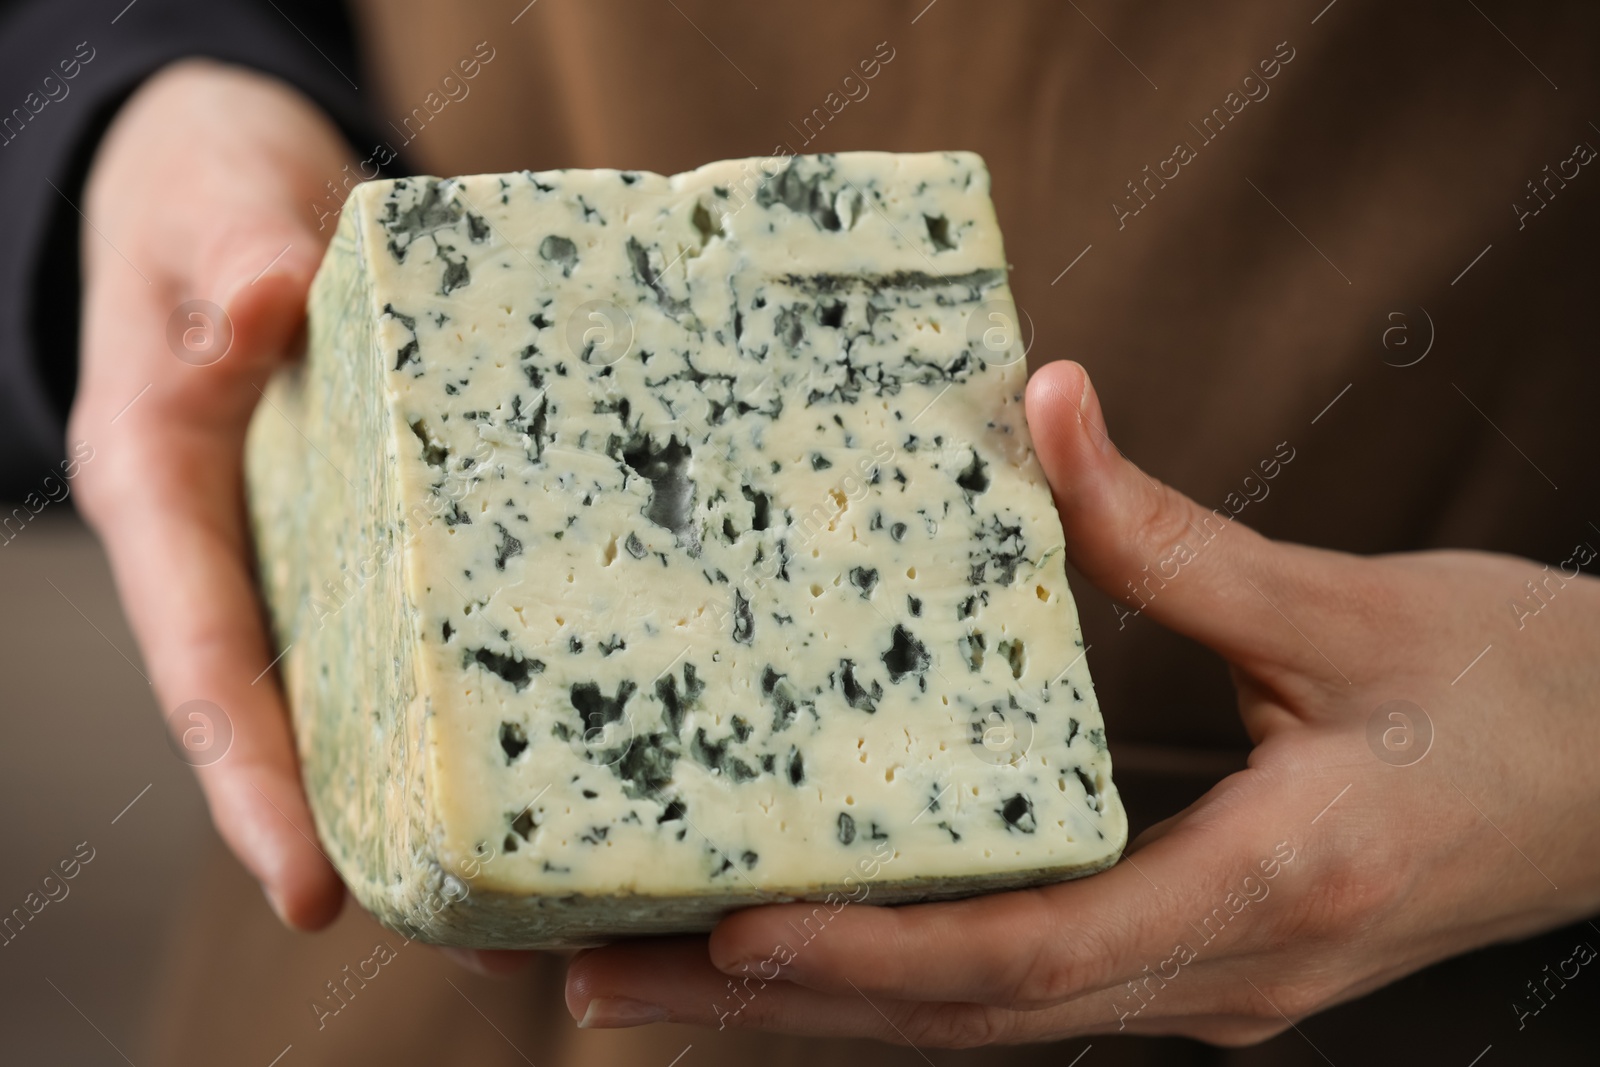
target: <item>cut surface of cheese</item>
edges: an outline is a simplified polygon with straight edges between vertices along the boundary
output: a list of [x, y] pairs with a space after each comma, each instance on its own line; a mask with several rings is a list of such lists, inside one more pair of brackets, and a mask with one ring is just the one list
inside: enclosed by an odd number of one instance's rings
[[974, 154], [851, 154], [720, 162], [677, 176], [598, 170], [379, 181], [353, 189], [311, 294], [308, 357], [275, 377], [250, 426], [246, 462], [252, 523], [306, 785], [325, 850], [363, 906], [407, 937], [501, 949], [581, 944], [632, 935], [705, 930], [732, 908], [785, 899], [908, 902], [1018, 887], [1096, 872], [1119, 858], [1127, 833], [1065, 572], [1061, 527], [1023, 419], [1024, 360], [986, 168]]

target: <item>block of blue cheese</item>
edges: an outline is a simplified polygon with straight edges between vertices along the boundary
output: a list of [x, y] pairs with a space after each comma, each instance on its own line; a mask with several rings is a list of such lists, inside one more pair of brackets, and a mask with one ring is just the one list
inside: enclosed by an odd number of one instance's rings
[[323, 847], [363, 906], [405, 936], [466, 947], [547, 947], [708, 928], [731, 909], [772, 901], [904, 903], [1022, 887], [1089, 874], [1116, 862], [1127, 834], [1065, 570], [1061, 526], [1024, 422], [1025, 365], [986, 168], [975, 154], [849, 154], [720, 162], [677, 176], [599, 169], [371, 182], [352, 191], [311, 292], [308, 355], [270, 382], [250, 428], [246, 462], [252, 523], [304, 777]]

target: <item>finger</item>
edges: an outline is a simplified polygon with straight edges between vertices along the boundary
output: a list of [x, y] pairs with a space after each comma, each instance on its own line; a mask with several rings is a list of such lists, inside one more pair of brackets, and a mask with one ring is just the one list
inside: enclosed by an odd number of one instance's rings
[[896, 907], [848, 905], [838, 912], [803, 902], [738, 911], [720, 923], [710, 938], [710, 955], [717, 968], [733, 978], [776, 976], [827, 993], [863, 992], [870, 996], [927, 1001], [962, 1001], [1037, 1010], [1126, 980], [1171, 954], [1173, 933], [1222, 881], [1224, 854], [1209, 837], [1176, 832], [1090, 879], [958, 901]]
[[273, 370], [297, 354], [305, 325], [306, 299], [326, 241], [288, 206], [258, 210], [248, 224], [233, 228], [226, 243], [216, 244], [199, 265], [201, 269], [184, 283], [177, 301], [200, 303], [188, 316], [219, 349], [184, 358], [162, 359], [154, 375], [148, 404], [142, 402], [128, 411], [128, 434], [145, 432], [153, 420], [181, 419], [183, 425], [211, 434], [230, 448], [241, 447], [249, 419]]
[[441, 953], [463, 968], [486, 977], [501, 978], [515, 977], [527, 971], [537, 953], [528, 951], [467, 949], [447, 946], [440, 948]]
[[263, 886], [275, 910], [290, 926], [317, 929], [335, 918], [342, 898], [342, 885], [321, 851], [298, 775], [297, 761], [276, 679], [268, 669], [276, 655], [264, 630], [235, 509], [237, 488], [181, 443], [157, 454], [148, 449], [104, 450], [102, 474], [140, 479], [145, 494], [105, 508], [98, 526], [116, 531], [105, 538], [121, 596], [144, 653], [160, 705], [167, 714], [192, 700], [213, 704], [233, 739], [219, 759], [208, 751], [192, 758], [220, 834]]
[[[569, 965], [566, 990], [567, 1009], [582, 1028], [603, 1029], [672, 1022], [718, 1029], [746, 1029], [813, 1036], [866, 1038], [915, 1047], [954, 1048], [1042, 1040], [1101, 1033], [1180, 1034], [1233, 1043], [1264, 1038], [1282, 1027], [1247, 1016], [1232, 1017], [1201, 1011], [1183, 1015], [1170, 991], [1164, 1002], [1156, 995], [1145, 1001], [1130, 993], [1117, 998], [1100, 992], [1045, 1011], [1026, 1011], [962, 1002], [911, 1002], [870, 995], [859, 989], [830, 994], [751, 974], [736, 981], [710, 966], [703, 938], [625, 942], [579, 954]], [[1238, 988], [1248, 994], [1248, 985], [1235, 979]]]
[[[1071, 561], [1089, 580], [1127, 606], [1122, 621], [1141, 614], [1213, 648], [1231, 661], [1260, 671], [1282, 666], [1341, 682], [1345, 679], [1312, 641], [1331, 641], [1315, 624], [1334, 603], [1349, 604], [1357, 578], [1338, 565], [1339, 555], [1268, 540], [1236, 521], [1225, 508], [1208, 509], [1153, 479], [1121, 455], [1107, 435], [1099, 400], [1081, 365], [1060, 360], [1038, 370], [1027, 387], [1027, 416], [1035, 447], [1055, 495]], [[1308, 625], [1319, 632], [1307, 637]]]
[[[232, 346], [218, 364], [193, 367], [162, 351], [126, 360], [154, 377], [147, 394], [112, 422], [103, 404], [87, 404], [74, 419], [74, 432], [96, 446], [95, 460], [83, 467], [80, 499], [107, 546], [117, 583], [150, 669], [160, 705], [169, 712], [194, 699], [214, 704], [232, 731], [232, 745], [220, 759], [196, 768], [216, 824], [225, 840], [259, 881], [283, 921], [300, 928], [321, 927], [337, 916], [344, 887], [320, 847], [298, 774], [298, 764], [277, 680], [267, 668], [278, 658], [264, 627], [249, 561], [240, 472], [244, 429], [255, 393], [243, 374], [226, 387], [229, 360], [262, 367], [277, 359], [299, 320], [310, 272], [305, 260], [284, 257], [262, 276], [266, 256], [247, 278], [243, 255], [233, 277], [216, 282], [236, 317]], [[105, 352], [123, 337], [163, 337], [163, 310], [147, 302], [98, 304], [115, 314], [91, 315], [86, 323], [85, 350]], [[138, 394], [130, 380], [123, 391]]]
[[[1219, 963], [1259, 949], [1258, 938], [1271, 938], [1271, 925], [1259, 916], [1282, 906], [1282, 888], [1301, 880], [1274, 881], [1294, 864], [1297, 849], [1261, 820], [1261, 812], [1314, 814], [1322, 798], [1299, 790], [1286, 795], [1281, 777], [1250, 768], [1224, 780], [1114, 868], [1083, 880], [962, 901], [895, 907], [845, 905], [835, 911], [803, 903], [745, 909], [723, 920], [708, 940], [711, 959], [729, 978], [778, 978], [823, 992], [934, 1002], [967, 1002], [1037, 1011], [1097, 992], [1169, 978], [1203, 954], [1207, 963]], [[1241, 938], [1229, 919], [1248, 909], [1254, 918]], [[1192, 1010], [1181, 998], [1168, 998], [1168, 1010]]]
[[[580, 1027], [601, 1029], [642, 1025], [657, 1022], [677, 1022], [723, 1029], [740, 1028], [803, 1035], [869, 1038], [902, 1044], [940, 1044], [922, 1019], [912, 1018], [921, 1008], [890, 1002], [875, 1004], [862, 995], [835, 996], [777, 981], [748, 977], [736, 982], [710, 965], [702, 937], [627, 942], [578, 954], [569, 964], [566, 989], [567, 1007]], [[947, 1005], [946, 1017], [966, 1009], [988, 1015], [987, 1008]], [[1002, 1040], [998, 1027], [984, 1027], [989, 1041]]]

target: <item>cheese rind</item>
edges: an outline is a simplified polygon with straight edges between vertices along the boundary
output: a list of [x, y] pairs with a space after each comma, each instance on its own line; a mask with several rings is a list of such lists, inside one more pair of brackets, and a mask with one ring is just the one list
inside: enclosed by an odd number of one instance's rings
[[1127, 832], [1064, 572], [1060, 525], [1022, 418], [1023, 363], [985, 168], [973, 154], [854, 154], [716, 163], [682, 175], [580, 171], [371, 182], [353, 190], [311, 295], [309, 358], [274, 380], [252, 424], [246, 457], [252, 515], [309, 797], [328, 853], [364, 906], [408, 937], [479, 947], [539, 947], [707, 928], [726, 910], [762, 901], [839, 896], [885, 903], [963, 895], [1092, 873], [1118, 858]]

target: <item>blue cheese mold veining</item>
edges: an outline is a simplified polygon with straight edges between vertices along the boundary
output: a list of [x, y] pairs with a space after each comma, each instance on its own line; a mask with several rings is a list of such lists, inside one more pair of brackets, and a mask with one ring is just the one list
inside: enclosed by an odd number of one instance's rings
[[1024, 363], [985, 166], [975, 154], [855, 154], [720, 162], [677, 176], [600, 169], [365, 183], [352, 192], [311, 294], [308, 358], [274, 378], [251, 426], [246, 461], [252, 521], [308, 794], [326, 850], [362, 904], [406, 936], [480, 948], [553, 946], [708, 927], [730, 909], [764, 901], [839, 896], [889, 903], [964, 895], [1091, 874], [1118, 859], [1127, 834], [1064, 569], [1061, 529], [1023, 418]]

